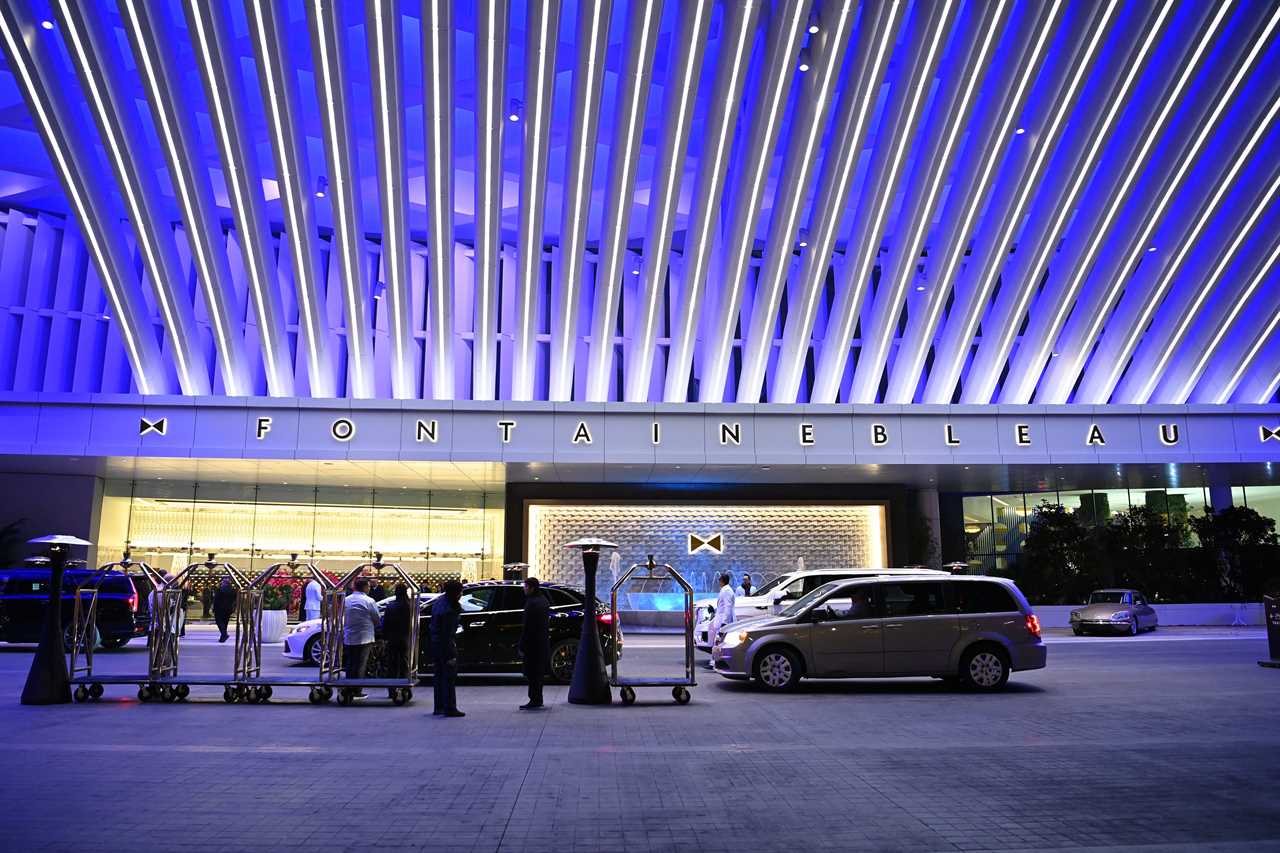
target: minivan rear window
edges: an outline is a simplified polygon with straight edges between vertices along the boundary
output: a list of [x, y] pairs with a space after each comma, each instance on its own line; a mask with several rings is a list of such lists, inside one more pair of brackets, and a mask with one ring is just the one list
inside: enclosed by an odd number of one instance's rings
[[970, 614], [983, 613], [1002, 613], [1020, 610], [1008, 590], [1000, 584], [987, 581], [980, 582], [957, 582], [952, 584], [957, 603], [958, 612]]
[[915, 582], [889, 583], [881, 585], [885, 617], [898, 617], [932, 615], [945, 613], [943, 590], [943, 584], [939, 582]]

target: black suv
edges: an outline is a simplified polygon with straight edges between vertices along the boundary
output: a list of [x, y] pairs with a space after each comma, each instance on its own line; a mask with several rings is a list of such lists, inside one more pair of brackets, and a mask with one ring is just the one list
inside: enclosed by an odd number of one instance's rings
[[[147, 635], [149, 623], [149, 599], [152, 586], [143, 576], [110, 571], [101, 577], [96, 622], [102, 647], [110, 649], [122, 647], [133, 638]], [[0, 569], [0, 642], [15, 643], [33, 643], [39, 641], [47, 608], [49, 586], [52, 580], [50, 568], [24, 568]], [[94, 571], [70, 568], [64, 572], [62, 588], [62, 619], [67, 636], [71, 637], [76, 587], [93, 577]], [[88, 593], [86, 589], [84, 605], [88, 605]]]
[[[525, 596], [522, 581], [489, 581], [465, 584], [461, 601], [460, 629], [457, 638], [459, 672], [467, 673], [519, 672], [522, 666], [518, 650]], [[546, 583], [540, 585], [551, 604], [550, 632], [552, 681], [566, 684], [571, 678], [578, 648], [584, 610], [585, 593], [582, 589]], [[597, 599], [594, 610], [602, 641], [606, 662], [613, 661], [610, 616], [607, 607]], [[420, 634], [420, 672], [427, 673], [431, 668], [429, 624], [431, 603], [424, 603]], [[378, 643], [371, 658], [368, 675], [377, 677], [383, 674], [384, 662], [382, 644]], [[624, 644], [620, 625], [618, 635], [618, 655]]]

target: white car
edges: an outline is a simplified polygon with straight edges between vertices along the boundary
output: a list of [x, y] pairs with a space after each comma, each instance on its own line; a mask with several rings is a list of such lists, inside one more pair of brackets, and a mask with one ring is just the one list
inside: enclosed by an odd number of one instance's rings
[[[753, 590], [750, 596], [738, 596], [735, 601], [735, 624], [744, 620], [772, 615], [799, 599], [803, 595], [831, 581], [844, 579], [885, 575], [936, 575], [951, 576], [948, 572], [924, 569], [894, 568], [879, 569], [854, 567], [847, 568], [794, 571], [776, 576], [762, 586]], [[695, 601], [695, 645], [701, 651], [710, 652], [712, 647], [710, 628], [715, 615], [716, 598]]]
[[[286, 658], [316, 665], [319, 661], [319, 644], [322, 633], [322, 619], [313, 619], [297, 623], [285, 636], [282, 655]], [[423, 593], [419, 596], [422, 610], [426, 610], [429, 604], [440, 593]], [[395, 598], [389, 597], [376, 602], [380, 612], [384, 612], [387, 605]]]

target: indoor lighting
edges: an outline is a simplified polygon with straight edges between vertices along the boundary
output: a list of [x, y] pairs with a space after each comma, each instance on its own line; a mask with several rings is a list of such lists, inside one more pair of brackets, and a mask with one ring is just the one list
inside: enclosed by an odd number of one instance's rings
[[55, 26], [54, 21], [47, 19], [41, 20], [41, 27], [46, 30], [53, 30]]
[[916, 285], [914, 289], [918, 292], [924, 292], [927, 288], [923, 285]]
[[1151, 253], [1156, 251], [1156, 247], [1154, 246], [1150, 246], [1147, 248], [1147, 252]]
[[811, 23], [808, 28], [808, 34], [816, 34], [820, 32], [820, 26], [816, 23]]
[[1021, 127], [1020, 127], [1015, 130], [1015, 134], [1017, 135], [1021, 135], [1025, 134], [1025, 128]]
[[810, 66], [806, 58], [802, 58], [799, 67], [799, 71], [806, 72], [810, 70]]

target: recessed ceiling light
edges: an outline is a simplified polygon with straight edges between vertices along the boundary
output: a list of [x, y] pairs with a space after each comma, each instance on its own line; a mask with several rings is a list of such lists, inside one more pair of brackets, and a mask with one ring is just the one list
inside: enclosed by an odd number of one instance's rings
[[1050, 357], [1053, 358], [1057, 358], [1059, 355], [1059, 353], [1055, 351], [1050, 353]]
[[802, 239], [798, 244], [800, 248], [804, 248], [808, 245], [807, 241]]
[[802, 60], [799, 66], [799, 71], [806, 72], [810, 70], [810, 67], [807, 61]]
[[816, 34], [821, 30], [818, 24], [815, 23], [810, 25], [808, 28], [808, 32], [811, 34]]
[[927, 288], [923, 285], [917, 285], [914, 289], [918, 292], [924, 292]]
[[54, 21], [47, 19], [41, 20], [41, 27], [46, 30], [50, 30], [54, 29]]
[[1015, 130], [1015, 134], [1018, 135], [1023, 135], [1025, 132], [1025, 128], [1020, 127]]
[[1150, 254], [1150, 252], [1154, 252], [1157, 250], [1157, 246], [1149, 246], [1147, 250]]

